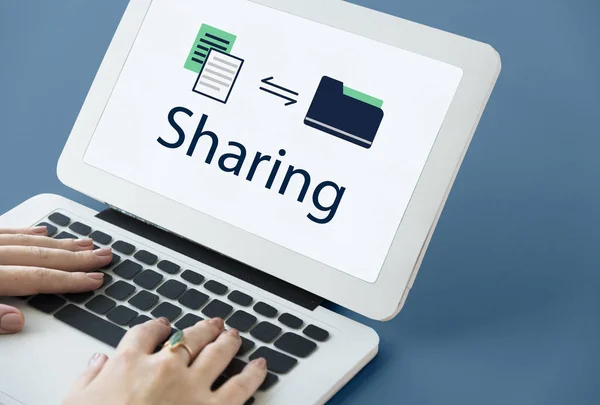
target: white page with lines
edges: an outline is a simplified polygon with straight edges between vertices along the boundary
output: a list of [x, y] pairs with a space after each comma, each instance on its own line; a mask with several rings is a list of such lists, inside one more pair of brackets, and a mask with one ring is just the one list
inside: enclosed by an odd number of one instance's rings
[[243, 64], [243, 60], [219, 51], [212, 48], [207, 56], [206, 61], [198, 77], [193, 90], [196, 92], [225, 103], [232, 91], [237, 77]]

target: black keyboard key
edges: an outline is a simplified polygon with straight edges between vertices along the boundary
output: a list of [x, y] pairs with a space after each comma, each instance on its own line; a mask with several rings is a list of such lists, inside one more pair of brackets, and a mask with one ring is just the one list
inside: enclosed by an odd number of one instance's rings
[[236, 290], [232, 292], [231, 292], [228, 297], [231, 301], [238, 304], [242, 306], [248, 306], [252, 304], [253, 298], [250, 296], [246, 294]]
[[[234, 357], [223, 373], [221, 377], [225, 377], [227, 380], [232, 378], [241, 373], [247, 365], [247, 363]], [[252, 397], [243, 404], [246, 405], [252, 405], [254, 402], [254, 398]]]
[[70, 221], [70, 218], [64, 215], [57, 212], [51, 214], [48, 218], [50, 221], [58, 225], [63, 227], [68, 225]]
[[222, 375], [220, 376], [219, 376], [211, 386], [211, 390], [214, 391], [218, 390], [218, 389], [228, 381], [228, 378]]
[[152, 319], [150, 318], [145, 315], [139, 315], [139, 316], [134, 319], [134, 320], [130, 322], [129, 327], [131, 328], [139, 324], [142, 324]]
[[114, 268], [113, 272], [118, 275], [126, 279], [130, 279], [134, 278], [137, 274], [141, 272], [143, 266], [128, 259], [127, 259]]
[[160, 283], [163, 279], [162, 275], [152, 270], [145, 270], [139, 274], [133, 279], [134, 283], [135, 283], [145, 289], [152, 290], [156, 288]]
[[101, 288], [106, 286], [110, 284], [113, 280], [113, 277], [111, 275], [104, 273], [103, 283], [101, 287]]
[[116, 306], [116, 302], [102, 295], [98, 295], [86, 304], [85, 305], [87, 308], [99, 314], [105, 314]]
[[152, 315], [156, 317], [156, 318], [161, 317], [166, 317], [169, 321], [173, 321], [175, 319], [180, 315], [182, 311], [180, 308], [173, 305], [167, 302], [163, 302], [156, 308], [152, 311]]
[[194, 310], [197, 310], [205, 304], [209, 300], [209, 296], [194, 289], [190, 289], [184, 293], [180, 298], [178, 302], [187, 307]]
[[93, 296], [95, 294], [92, 292], [84, 292], [82, 293], [72, 293], [64, 294], [64, 297], [68, 299], [69, 301], [81, 304], [85, 302]]
[[161, 295], [167, 298], [172, 299], [176, 299], [187, 289], [186, 285], [178, 281], [174, 280], [168, 280], [158, 288], [157, 292]]
[[212, 318], [220, 318], [224, 319], [232, 312], [233, 308], [231, 305], [225, 303], [215, 299], [208, 304], [202, 311], [207, 317]]
[[283, 351], [298, 357], [305, 358], [309, 356], [316, 348], [317, 344], [312, 341], [293, 333], [289, 332], [279, 338], [275, 343], [275, 347]]
[[263, 302], [259, 302], [253, 306], [254, 310], [258, 313], [264, 316], [269, 318], [273, 318], [277, 315], [278, 311], [273, 307]]
[[109, 345], [116, 348], [127, 331], [89, 312], [77, 307], [73, 304], [69, 304], [54, 315], [59, 320]]
[[56, 295], [50, 294], [42, 294], [36, 296], [29, 301], [29, 304], [35, 308], [46, 313], [51, 313], [55, 311], [61, 307], [66, 304], [66, 300]]
[[227, 324], [233, 328], [237, 329], [242, 332], [246, 332], [254, 326], [257, 321], [256, 317], [241, 310], [236, 312], [227, 320]]
[[270, 323], [265, 321], [260, 323], [250, 332], [252, 336], [266, 343], [270, 343], [280, 334], [282, 330], [281, 328]]
[[111, 268], [120, 262], [120, 256], [113, 252], [111, 262], [107, 265], [103, 267], [103, 269], [107, 269]]
[[63, 231], [53, 238], [59, 240], [64, 239], [78, 239], [78, 237], [68, 232], [64, 231]]
[[136, 288], [130, 284], [124, 281], [120, 280], [110, 286], [105, 290], [105, 294], [113, 298], [121, 301], [124, 300], [130, 296], [135, 292]]
[[303, 333], [307, 336], [317, 341], [322, 342], [326, 341], [329, 337], [329, 332], [323, 329], [313, 325], [309, 325], [304, 329]]
[[228, 288], [228, 287], [218, 282], [213, 280], [208, 280], [204, 286], [206, 289], [216, 294], [221, 295], [225, 294], [227, 292]]
[[109, 235], [100, 231], [96, 230], [90, 236], [90, 238], [96, 242], [104, 245], [108, 245], [112, 240], [112, 237]]
[[57, 227], [46, 222], [42, 222], [37, 225], [38, 226], [45, 226], [47, 229], [47, 236], [50, 237], [54, 236], [58, 230]]
[[120, 325], [126, 326], [132, 322], [138, 315], [138, 313], [126, 307], [122, 306], [118, 306], [106, 315], [108, 319], [117, 324]]
[[162, 260], [164, 261], [159, 262], [157, 266], [159, 269], [167, 273], [172, 274], [177, 274], [180, 270], [180, 266], [167, 260]]
[[113, 249], [119, 252], [127, 255], [131, 255], [135, 250], [135, 246], [129, 243], [120, 240], [116, 242], [112, 245]]
[[288, 313], [284, 313], [279, 317], [279, 321], [283, 324], [293, 329], [298, 329], [303, 325], [303, 321], [299, 318], [295, 316]]
[[241, 373], [245, 367], [246, 367], [247, 363], [237, 358], [233, 358], [232, 360], [226, 368], [223, 373], [226, 377], [230, 378], [235, 376]]
[[203, 318], [188, 313], [178, 321], [175, 325], [176, 329], [182, 330], [193, 326], [197, 323], [203, 320]]
[[144, 250], [139, 250], [134, 256], [136, 259], [148, 265], [153, 265], [157, 262], [158, 258], [157, 256], [149, 252]]
[[[228, 380], [241, 373], [245, 367], [246, 367], [247, 363], [241, 360], [234, 358], [223, 373], [215, 381], [211, 387], [211, 390], [215, 391], [225, 384]], [[243, 405], [253, 405], [256, 398], [252, 397], [246, 401]]]
[[142, 290], [128, 301], [131, 305], [141, 310], [147, 311], [154, 307], [159, 301], [159, 297], [156, 295], [144, 290]]
[[71, 230], [78, 234], [85, 236], [89, 235], [92, 230], [89, 226], [79, 222], [73, 222], [69, 227]]
[[237, 357], [242, 356], [249, 352], [253, 347], [254, 349], [255, 344], [254, 342], [242, 336], [240, 336], [242, 341], [242, 343], [236, 355]]
[[204, 280], [204, 276], [201, 275], [191, 270], [185, 270], [181, 275], [182, 278], [187, 281], [195, 285], [201, 285]]
[[279, 381], [279, 377], [276, 375], [271, 373], [267, 373], [267, 375], [264, 381], [260, 387], [259, 386], [259, 391], [266, 391], [272, 387]]
[[267, 362], [267, 369], [276, 373], [284, 374], [288, 372], [297, 364], [298, 360], [294, 358], [266, 347], [262, 347], [257, 350], [250, 356], [250, 360], [252, 360], [263, 357]]

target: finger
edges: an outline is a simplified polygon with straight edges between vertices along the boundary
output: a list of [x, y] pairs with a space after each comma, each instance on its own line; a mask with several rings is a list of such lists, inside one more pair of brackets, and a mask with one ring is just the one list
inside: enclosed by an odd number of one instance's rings
[[158, 318], [135, 326], [129, 331], [125, 335], [117, 348], [118, 352], [122, 353], [127, 351], [131, 351], [142, 354], [149, 354], [153, 353], [157, 346], [166, 340], [171, 332], [170, 322], [165, 318]]
[[69, 271], [86, 271], [98, 269], [105, 266], [111, 262], [112, 258], [112, 252], [110, 248], [104, 248], [91, 251], [86, 251], [72, 252], [64, 250], [33, 246], [0, 246], [0, 265], [34, 266]]
[[229, 405], [242, 405], [254, 395], [264, 380], [267, 374], [266, 363], [265, 359], [259, 358], [249, 363], [242, 372], [229, 380], [215, 392], [217, 398], [216, 403], [225, 403]]
[[206, 346], [200, 353], [192, 365], [192, 366], [202, 378], [208, 378], [211, 383], [217, 379], [229, 364], [238, 351], [241, 345], [241, 339], [237, 330], [233, 329], [224, 332], [212, 343]]
[[16, 333], [22, 330], [24, 323], [24, 318], [21, 312], [16, 308], [5, 305], [0, 304], [0, 335], [5, 334], [11, 334]]
[[86, 369], [79, 377], [75, 382], [71, 390], [76, 392], [84, 389], [93, 381], [103, 368], [108, 358], [105, 354], [97, 353], [90, 358], [88, 365]]
[[63, 239], [61, 240], [53, 239], [43, 236], [19, 234], [0, 234], [0, 246], [34, 246], [57, 249], [72, 251], [92, 250], [93, 246], [93, 239]]
[[42, 293], [73, 293], [91, 291], [100, 288], [103, 282], [104, 273], [98, 273], [69, 272], [37, 267], [10, 266], [0, 266], [0, 296], [24, 296]]
[[183, 348], [177, 348], [173, 351], [167, 350], [161, 350], [158, 355], [161, 356], [177, 359], [187, 366], [192, 360], [196, 358], [203, 349], [217, 338], [224, 328], [224, 323], [222, 319], [218, 318], [201, 321], [195, 325], [184, 330], [184, 341], [191, 353]]
[[0, 228], [0, 234], [18, 234], [37, 235], [46, 236], [47, 234], [47, 228], [44, 226], [36, 226], [38, 227], [26, 228], [16, 228], [14, 229]]

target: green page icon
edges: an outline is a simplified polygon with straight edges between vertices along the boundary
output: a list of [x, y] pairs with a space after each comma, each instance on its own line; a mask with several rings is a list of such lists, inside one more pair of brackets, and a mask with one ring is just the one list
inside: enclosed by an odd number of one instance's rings
[[196, 73], [200, 73], [208, 53], [210, 49], [215, 49], [228, 54], [230, 54], [237, 36], [203, 23], [198, 33], [193, 46], [184, 65], [185, 68]]

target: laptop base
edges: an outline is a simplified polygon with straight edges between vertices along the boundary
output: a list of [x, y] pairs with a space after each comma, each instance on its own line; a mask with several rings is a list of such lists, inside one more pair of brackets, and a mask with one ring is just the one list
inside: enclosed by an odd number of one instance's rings
[[[260, 301], [277, 308], [278, 313], [286, 313], [302, 319], [304, 325], [298, 329], [286, 326], [277, 318], [268, 318], [255, 312], [252, 307], [243, 307], [230, 301], [228, 296], [217, 296], [203, 286], [196, 286], [197, 290], [233, 307], [233, 312], [244, 310], [257, 318], [257, 322], [270, 322], [281, 328], [281, 333], [292, 333], [307, 338], [303, 333], [305, 325], [315, 325], [329, 332], [326, 342], [317, 342], [317, 348], [306, 359], [287, 354], [298, 361], [287, 373], [274, 373], [279, 381], [269, 389], [257, 393], [255, 404], [311, 405], [324, 403], [376, 355], [378, 348], [378, 336], [372, 329], [339, 315], [320, 306], [311, 311], [223, 272], [210, 267], [133, 233], [99, 219], [96, 212], [79, 204], [55, 195], [38, 195], [0, 217], [0, 227], [21, 227], [47, 222], [50, 213], [59, 212], [69, 217], [71, 223], [80, 222], [112, 236], [112, 240], [130, 241], [140, 250], [151, 252], [186, 269], [193, 269], [208, 279], [234, 290], [242, 291], [253, 297], [254, 302]], [[0, 337], [0, 356], [3, 366], [0, 372], [0, 397], [5, 405], [40, 405], [60, 403], [77, 377], [85, 368], [88, 360], [97, 351], [113, 356], [114, 348], [57, 319], [56, 315], [68, 306], [76, 306], [108, 322], [107, 314], [97, 315], [88, 306], [93, 298], [83, 304], [66, 301], [63, 307], [47, 314], [29, 305], [35, 297], [28, 301], [17, 298], [1, 298], [0, 302], [18, 307], [25, 314], [26, 326], [20, 334]], [[256, 341], [256, 347], [279, 351], [276, 337], [270, 344], [258, 340], [251, 331], [242, 333], [243, 337]], [[180, 273], [171, 275], [163, 272], [164, 281], [175, 280], [189, 286]], [[185, 308], [186, 312], [205, 318], [203, 312], [207, 305], [196, 311]], [[240, 361], [248, 361], [253, 352], [249, 351], [240, 357]], [[119, 306], [131, 307], [128, 301], [115, 300]], [[67, 227], [57, 226], [57, 232], [73, 232]], [[107, 286], [96, 292], [95, 295], [108, 294]], [[161, 296], [161, 300], [176, 303]], [[146, 265], [158, 271], [155, 265]], [[114, 274], [115, 281], [121, 277]], [[138, 260], [130, 257], [131, 263]], [[182, 319], [182, 314], [173, 323]]]

